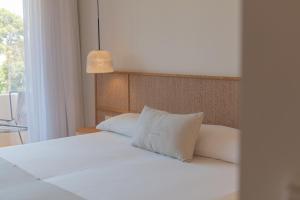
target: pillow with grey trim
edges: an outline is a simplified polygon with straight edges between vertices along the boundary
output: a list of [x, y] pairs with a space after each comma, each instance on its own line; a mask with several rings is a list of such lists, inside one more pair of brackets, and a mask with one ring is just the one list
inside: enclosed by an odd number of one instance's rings
[[204, 115], [203, 113], [187, 114], [173, 114], [166, 112], [153, 109], [145, 106], [141, 114], [138, 119], [136, 127], [134, 131], [134, 135], [132, 145], [143, 149], [168, 156], [178, 159], [182, 161], [190, 161], [192, 160], [199, 131]]
[[127, 113], [119, 115], [110, 118], [102, 122], [95, 127], [103, 131], [107, 131], [117, 133], [125, 136], [132, 137], [133, 135], [133, 131], [136, 125], [139, 115], [140, 114], [134, 113]]

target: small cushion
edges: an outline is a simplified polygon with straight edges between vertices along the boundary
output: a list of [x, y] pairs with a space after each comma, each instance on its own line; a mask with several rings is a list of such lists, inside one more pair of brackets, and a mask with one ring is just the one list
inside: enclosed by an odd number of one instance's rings
[[147, 150], [165, 155], [176, 158], [183, 161], [188, 161], [192, 160], [196, 141], [198, 136], [200, 127], [203, 119], [204, 113], [186, 114], [171, 114], [166, 112], [153, 109], [145, 106], [138, 120], [134, 133], [132, 145], [137, 147], [142, 148]]
[[195, 155], [218, 159], [229, 162], [238, 164], [239, 162], [240, 130], [232, 128], [218, 125], [207, 125], [203, 124], [200, 129], [199, 136], [196, 144], [195, 151]]
[[125, 113], [127, 114], [123, 114], [113, 117], [112, 117], [98, 124], [96, 128], [101, 130], [104, 131], [108, 131], [117, 133], [125, 136], [132, 137], [134, 128], [136, 126], [139, 115], [140, 114], [134, 113]]

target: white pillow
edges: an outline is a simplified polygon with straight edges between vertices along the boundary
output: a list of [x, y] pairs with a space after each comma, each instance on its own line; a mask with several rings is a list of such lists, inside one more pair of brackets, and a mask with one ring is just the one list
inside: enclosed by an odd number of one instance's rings
[[195, 155], [218, 159], [237, 164], [239, 163], [239, 157], [240, 131], [237, 129], [227, 127], [218, 125], [207, 125], [203, 124], [200, 129], [200, 133], [196, 144], [195, 151]]
[[135, 127], [136, 126], [139, 115], [140, 114], [134, 113], [125, 113], [127, 114], [123, 114], [113, 117], [112, 117], [98, 124], [96, 128], [101, 130], [104, 131], [108, 131], [118, 133], [132, 138], [133, 130]]
[[195, 145], [203, 118], [203, 113], [188, 114], [184, 115], [176, 114], [171, 114], [166, 112], [153, 109], [145, 106], [138, 120], [134, 133], [132, 145], [137, 147], [179, 159], [179, 160], [186, 161], [192, 160], [195, 148]]

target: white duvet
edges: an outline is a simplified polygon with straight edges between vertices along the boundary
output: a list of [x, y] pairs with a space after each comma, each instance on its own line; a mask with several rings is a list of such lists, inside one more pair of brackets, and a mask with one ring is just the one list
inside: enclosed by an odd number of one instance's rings
[[10, 162], [16, 165], [36, 177], [82, 197], [86, 199], [95, 200], [103, 199], [106, 200], [151, 200], [155, 199], [168, 200], [207, 200], [222, 199], [228, 197], [232, 198], [233, 194], [238, 190], [238, 165], [212, 159], [197, 157], [190, 163], [186, 163], [167, 157], [133, 147], [130, 145], [131, 139], [123, 136], [108, 132], [99, 133], [67, 138], [26, 145], [0, 149], [0, 156]]

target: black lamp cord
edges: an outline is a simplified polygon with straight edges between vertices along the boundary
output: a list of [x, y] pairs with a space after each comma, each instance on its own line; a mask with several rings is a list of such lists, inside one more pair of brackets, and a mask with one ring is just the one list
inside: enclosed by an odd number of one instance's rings
[[98, 20], [97, 18], [98, 28], [98, 50], [101, 50], [100, 35], [100, 15], [99, 4], [99, 0], [97, 0], [97, 14]]

